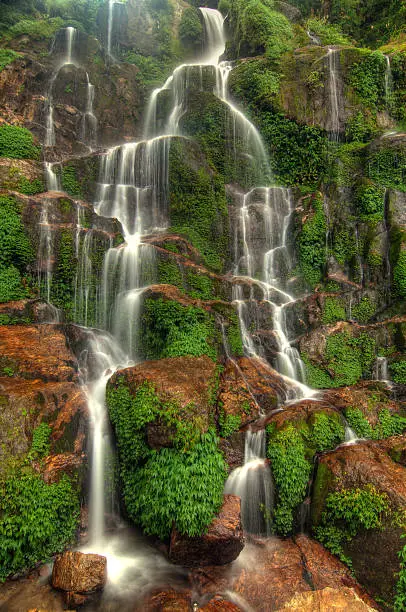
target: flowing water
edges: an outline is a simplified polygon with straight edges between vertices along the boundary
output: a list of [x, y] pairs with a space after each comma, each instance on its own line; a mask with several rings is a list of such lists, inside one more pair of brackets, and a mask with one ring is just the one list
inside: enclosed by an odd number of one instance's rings
[[340, 49], [328, 48], [327, 61], [328, 77], [327, 88], [329, 99], [328, 118], [327, 129], [330, 136], [330, 140], [338, 142], [340, 138], [341, 125], [340, 114], [340, 108], [343, 108], [343, 104], [341, 88], [340, 73]]
[[[226, 106], [229, 118], [228, 127], [231, 137], [231, 156], [236, 160], [242, 147], [252, 175], [251, 185], [260, 177], [261, 183], [242, 195], [234, 229], [235, 241], [234, 276], [242, 282], [236, 285], [234, 300], [240, 319], [245, 351], [248, 355], [262, 360], [251, 334], [252, 316], [242, 290], [245, 280], [261, 290], [273, 316], [273, 330], [278, 348], [274, 363], [286, 380], [290, 391], [289, 400], [312, 395], [304, 383], [303, 364], [289, 337], [285, 307], [295, 301], [288, 289], [292, 264], [289, 251], [289, 227], [294, 206], [289, 189], [268, 186], [271, 176], [269, 160], [259, 132], [229, 98], [227, 84], [232, 65], [221, 60], [226, 44], [222, 15], [214, 9], [201, 8], [206, 34], [206, 50], [199, 62], [179, 66], [160, 89], [153, 92], [147, 110], [143, 140], [113, 147], [102, 158], [95, 209], [100, 216], [117, 218], [122, 225], [125, 242], [119, 246], [111, 246], [105, 257], [101, 282], [96, 294], [96, 320], [103, 333], [87, 330], [87, 348], [81, 361], [81, 373], [87, 396], [92, 428], [90, 503], [90, 549], [106, 553], [110, 545], [105, 536], [105, 514], [115, 509], [107, 501], [111, 494], [106, 464], [111, 456], [111, 439], [105, 402], [105, 390], [108, 379], [117, 369], [139, 360], [137, 345], [140, 308], [143, 292], [155, 279], [154, 249], [143, 241], [144, 236], [168, 228], [168, 181], [170, 144], [173, 137], [188, 137], [182, 131], [182, 118], [187, 111], [188, 90], [192, 82], [202, 89], [208, 81], [213, 92]], [[265, 457], [265, 435], [263, 431], [246, 433], [244, 466], [229, 476], [226, 490], [240, 491], [243, 496], [243, 520], [247, 530], [256, 533], [268, 534], [273, 498], [272, 476]], [[84, 231], [81, 211], [78, 207], [76, 241], [79, 264], [76, 282], [75, 319], [88, 324], [89, 297], [88, 288], [91, 269], [92, 231]], [[143, 553], [119, 559], [116, 550], [109, 557], [109, 574], [116, 565], [117, 577], [138, 563]], [[97, 126], [93, 112], [93, 88], [87, 76], [87, 97], [85, 118], [87, 138], [91, 141], [90, 128]], [[52, 260], [48, 212], [45, 208], [40, 226], [44, 229], [41, 245], [44, 259]], [[75, 30], [67, 27], [65, 53], [59, 68], [73, 61]], [[51, 146], [55, 143], [51, 81], [46, 145]], [[111, 57], [114, 2], [110, 0], [107, 53]], [[169, 95], [169, 107], [164, 117], [158, 110], [161, 94]], [[44, 263], [43, 281], [46, 286], [46, 296], [50, 297], [51, 273]], [[51, 166], [47, 166], [49, 186], [57, 186]], [[259, 248], [255, 239], [256, 234], [262, 236]], [[255, 212], [259, 212], [257, 225], [254, 221]]]
[[385, 80], [385, 99], [386, 109], [389, 114], [391, 113], [393, 107], [394, 99], [393, 78], [391, 66], [390, 57], [385, 54], [385, 60], [386, 64], [384, 80]]
[[378, 357], [376, 359], [374, 369], [374, 380], [383, 382], [387, 383], [390, 381], [389, 377], [387, 357]]

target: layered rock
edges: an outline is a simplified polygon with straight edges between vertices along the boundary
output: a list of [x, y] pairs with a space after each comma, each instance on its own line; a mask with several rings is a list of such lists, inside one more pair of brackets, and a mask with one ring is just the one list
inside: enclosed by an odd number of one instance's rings
[[244, 546], [244, 540], [241, 522], [240, 505], [240, 498], [232, 495], [225, 495], [223, 505], [218, 514], [208, 528], [207, 532], [201, 536], [193, 538], [182, 535], [176, 529], [172, 530], [169, 552], [169, 557], [172, 562], [188, 567], [219, 565], [225, 565], [232, 562], [237, 558]]
[[81, 605], [87, 600], [89, 595], [102, 589], [105, 585], [107, 578], [107, 558], [100, 555], [94, 554], [85, 554], [78, 552], [66, 552], [56, 557], [53, 568], [52, 577], [52, 584], [55, 589], [64, 591], [66, 600], [69, 605]]

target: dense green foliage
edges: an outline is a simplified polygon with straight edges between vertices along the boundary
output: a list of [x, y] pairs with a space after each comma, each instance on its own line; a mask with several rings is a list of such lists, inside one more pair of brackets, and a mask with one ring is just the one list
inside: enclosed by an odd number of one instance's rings
[[359, 303], [352, 307], [352, 317], [356, 320], [361, 323], [367, 323], [372, 317], [376, 311], [376, 307], [369, 298], [368, 296], [364, 296]]
[[323, 206], [323, 203], [320, 197], [316, 197], [311, 200], [312, 209], [302, 225], [302, 230], [299, 239], [299, 259], [301, 271], [306, 282], [313, 287], [322, 280], [326, 258], [326, 230], [327, 228]]
[[308, 483], [312, 468], [310, 461], [315, 452], [320, 452], [334, 448], [344, 439], [344, 428], [340, 421], [339, 416], [317, 412], [309, 425], [302, 423], [289, 424], [279, 431], [275, 431], [271, 424], [268, 428], [269, 440], [267, 454], [271, 461], [272, 471], [276, 486], [277, 498], [273, 519], [274, 527], [277, 533], [284, 536], [292, 532], [294, 525], [294, 514], [298, 506], [303, 500], [307, 490]]
[[363, 60], [352, 65], [349, 76], [350, 82], [359, 99], [362, 104], [375, 110], [385, 108], [385, 72], [386, 64], [385, 57], [382, 52], [377, 51], [370, 53], [365, 51]]
[[392, 362], [390, 365], [390, 369], [393, 381], [400, 384], [406, 384], [406, 361], [400, 361], [396, 362]]
[[62, 178], [61, 176], [62, 188], [70, 195], [76, 197], [81, 197], [81, 186], [76, 176], [75, 168], [70, 163], [62, 168]]
[[230, 437], [234, 432], [238, 431], [241, 426], [241, 415], [237, 414], [234, 415], [230, 414], [225, 414], [224, 411], [220, 411], [219, 418], [220, 435], [224, 438]]
[[375, 355], [375, 340], [365, 333], [361, 333], [358, 337], [353, 337], [347, 332], [339, 332], [327, 336], [323, 363], [316, 365], [310, 361], [306, 355], [303, 355], [303, 360], [305, 364], [307, 373], [307, 381], [309, 385], [315, 388], [324, 388], [345, 386], [354, 384], [363, 377], [367, 377], [370, 373]]
[[200, 252], [206, 265], [214, 270], [219, 271], [223, 268], [225, 257], [228, 251], [228, 234], [227, 209], [223, 182], [215, 175], [211, 175], [208, 170], [203, 167], [197, 170], [191, 163], [187, 163], [186, 152], [178, 142], [171, 145], [170, 158], [170, 215], [172, 230], [185, 235]]
[[330, 23], [326, 20], [315, 17], [311, 17], [306, 22], [306, 27], [310, 32], [318, 37], [322, 45], [348, 45], [352, 43], [349, 38], [344, 35], [336, 25]]
[[356, 432], [357, 436], [361, 438], [384, 439], [394, 435], [398, 435], [402, 433], [406, 430], [406, 418], [396, 413], [390, 413], [388, 409], [384, 408], [379, 411], [378, 417], [378, 421], [373, 428], [359, 408], [353, 407], [348, 407], [345, 412], [346, 418], [350, 426]]
[[384, 204], [385, 188], [372, 185], [363, 185], [356, 190], [356, 203], [360, 213], [360, 218], [364, 220], [382, 221], [384, 217]]
[[0, 156], [4, 157], [20, 159], [39, 159], [40, 148], [34, 145], [33, 136], [29, 130], [23, 127], [12, 125], [2, 125], [0, 128]]
[[398, 553], [400, 561], [400, 570], [397, 578], [396, 589], [396, 595], [394, 605], [395, 612], [402, 612], [406, 607], [406, 544]]
[[27, 296], [27, 290], [22, 283], [22, 276], [27, 272], [27, 266], [33, 261], [33, 250], [30, 241], [25, 232], [21, 219], [19, 207], [16, 201], [12, 197], [0, 196], [0, 239], [2, 243], [2, 247], [0, 255], [0, 301], [5, 302], [11, 300], [16, 300]]
[[397, 261], [393, 271], [394, 288], [399, 297], [406, 298], [406, 250], [400, 251], [400, 253]]
[[[222, 493], [225, 477], [224, 460], [216, 445], [218, 441], [213, 430], [201, 434], [193, 423], [185, 421], [176, 405], [160, 401], [151, 385], [145, 383], [138, 388], [135, 397], [131, 396], [126, 386], [121, 383], [108, 390], [107, 398], [110, 416], [115, 429], [119, 453], [123, 490], [127, 511], [132, 519], [141, 525], [146, 532], [164, 538], [168, 536], [174, 521], [181, 532], [191, 535], [201, 534], [211, 521], [222, 502]], [[173, 448], [163, 448], [159, 451], [151, 450], [146, 444], [145, 425], [157, 419], [174, 428]]]
[[131, 516], [136, 517], [146, 532], [164, 538], [168, 537], [174, 522], [180, 532], [192, 536], [201, 535], [208, 526], [223, 502], [223, 488], [226, 474], [223, 456], [217, 447], [217, 439], [214, 431], [210, 430], [187, 452], [180, 452], [176, 449], [164, 448], [157, 452], [152, 450], [145, 465], [131, 474], [126, 483], [125, 492], [127, 508]]
[[200, 19], [198, 10], [193, 7], [188, 7], [182, 13], [181, 20], [179, 26], [179, 37], [181, 42], [187, 50], [199, 51], [202, 45], [203, 39], [203, 27]]
[[0, 71], [2, 71], [6, 66], [10, 64], [18, 57], [19, 57], [19, 54], [14, 51], [10, 49], [0, 48]]
[[336, 298], [329, 297], [325, 299], [323, 310], [322, 319], [323, 324], [329, 324], [337, 322], [337, 321], [346, 320], [346, 313], [345, 308], [343, 304], [340, 300]]
[[51, 427], [47, 423], [43, 422], [34, 429], [31, 447], [29, 454], [29, 459], [35, 459], [44, 457], [49, 454], [50, 448], [50, 443]]
[[66, 544], [72, 541], [76, 529], [79, 512], [79, 502], [76, 494], [68, 478], [64, 476], [58, 483], [46, 485], [40, 476], [32, 472], [27, 469], [10, 475], [5, 482], [0, 482], [0, 580], [4, 580], [9, 575], [23, 569], [31, 566], [38, 562], [47, 560], [52, 554], [62, 551]]
[[388, 495], [378, 492], [372, 485], [368, 485], [363, 488], [349, 489], [330, 493], [325, 500], [325, 509], [322, 515], [321, 523], [315, 530], [316, 538], [327, 548], [344, 562], [351, 566], [351, 559], [346, 556], [343, 547], [348, 542], [361, 530], [378, 529], [382, 527], [382, 521], [384, 517], [390, 510]]
[[214, 323], [212, 317], [203, 309], [191, 306], [183, 306], [177, 302], [160, 299], [147, 299], [144, 304], [142, 317], [143, 325], [141, 340], [144, 356], [149, 359], [155, 359], [188, 355], [194, 356], [207, 355], [215, 360], [216, 354], [215, 347], [211, 344], [214, 336]]

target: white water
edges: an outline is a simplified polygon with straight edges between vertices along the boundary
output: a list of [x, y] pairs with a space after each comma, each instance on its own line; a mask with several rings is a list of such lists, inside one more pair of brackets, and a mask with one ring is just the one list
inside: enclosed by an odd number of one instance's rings
[[327, 56], [328, 78], [329, 110], [327, 129], [328, 130], [332, 141], [338, 141], [340, 136], [341, 123], [340, 120], [340, 109], [342, 106], [340, 76], [340, 51], [329, 47]]
[[94, 96], [94, 85], [90, 81], [88, 73], [86, 71], [86, 102], [85, 111], [82, 117], [82, 133], [81, 137], [83, 142], [87, 143], [91, 151], [97, 144], [97, 136], [98, 122], [93, 110]]
[[274, 489], [272, 475], [266, 458], [266, 434], [264, 429], [255, 433], [249, 430], [246, 432], [245, 444], [244, 465], [231, 473], [225, 485], [225, 493], [239, 496], [241, 500], [241, 509], [242, 523], [245, 531], [252, 534], [262, 534], [267, 536], [271, 535], [270, 514], [274, 499]]
[[54, 168], [54, 164], [48, 162], [44, 162], [45, 179], [46, 185], [48, 191], [62, 191], [61, 185], [60, 176], [55, 173]]
[[390, 114], [392, 109], [394, 100], [393, 97], [394, 90], [393, 89], [393, 78], [390, 60], [389, 56], [385, 55], [386, 66], [384, 80], [385, 78], [385, 97], [386, 111]]
[[374, 380], [383, 382], [390, 383], [387, 358], [378, 356], [376, 359], [374, 369]]

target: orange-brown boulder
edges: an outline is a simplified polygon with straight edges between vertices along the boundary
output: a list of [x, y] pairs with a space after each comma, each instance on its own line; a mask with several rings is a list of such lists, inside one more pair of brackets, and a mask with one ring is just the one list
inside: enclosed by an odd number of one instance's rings
[[74, 552], [68, 551], [56, 557], [52, 574], [52, 586], [57, 589], [70, 593], [78, 593], [82, 594], [91, 593], [103, 589], [107, 579], [107, 561], [106, 557], [95, 554], [86, 554], [79, 552]]
[[241, 522], [240, 503], [240, 498], [232, 495], [225, 495], [223, 505], [218, 515], [211, 523], [206, 534], [199, 537], [191, 537], [180, 534], [175, 527], [172, 532], [169, 553], [169, 557], [172, 562], [188, 567], [212, 565], [224, 565], [233, 561], [237, 558], [244, 546], [244, 540]]
[[292, 610], [296, 610], [302, 612], [328, 611], [347, 612], [369, 612], [377, 609], [369, 606], [357, 596], [353, 590], [347, 587], [343, 587], [340, 589], [334, 589], [327, 586], [325, 589], [311, 592], [303, 593], [296, 595], [282, 607], [278, 609], [278, 612]]

